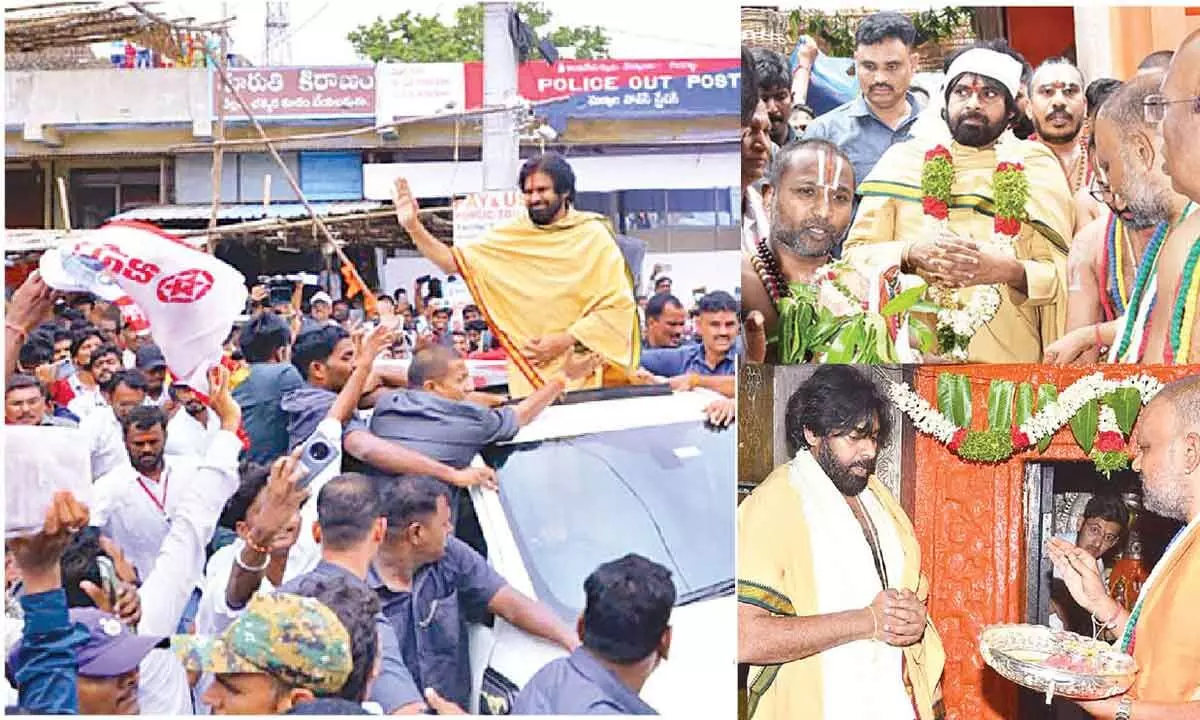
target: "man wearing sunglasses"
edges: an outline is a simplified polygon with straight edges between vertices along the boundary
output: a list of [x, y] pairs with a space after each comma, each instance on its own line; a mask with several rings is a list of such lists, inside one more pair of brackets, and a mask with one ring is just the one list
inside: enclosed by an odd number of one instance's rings
[[1111, 210], [1109, 217], [1085, 228], [1075, 243], [1095, 249], [1077, 261], [1069, 277], [1068, 334], [1047, 348], [1045, 362], [1054, 363], [1091, 362], [1111, 356], [1112, 360], [1135, 362], [1142, 358], [1143, 338], [1149, 308], [1158, 306], [1153, 279], [1156, 267], [1168, 267], [1143, 256], [1161, 245], [1162, 238], [1177, 221], [1189, 201], [1171, 189], [1171, 179], [1162, 170], [1163, 141], [1157, 124], [1147, 121], [1143, 109], [1145, 101], [1157, 94], [1163, 75], [1135, 76], [1107, 99], [1097, 114], [1095, 125], [1095, 177], [1092, 183], [1092, 196]]
[[[1196, 311], [1200, 289], [1200, 248], [1197, 243], [1200, 232], [1200, 213], [1192, 212], [1173, 229], [1162, 248], [1159, 267], [1157, 294], [1159, 301], [1150, 315], [1144, 358], [1147, 362], [1183, 363], [1194, 362], [1200, 355], [1200, 334]], [[1146, 122], [1161, 122], [1165, 158], [1163, 169], [1170, 178], [1173, 189], [1190, 200], [1189, 209], [1195, 210], [1200, 202], [1200, 152], [1197, 148], [1196, 137], [1200, 124], [1200, 32], [1193, 32], [1184, 41], [1170, 63], [1159, 92], [1145, 99], [1144, 108]]]

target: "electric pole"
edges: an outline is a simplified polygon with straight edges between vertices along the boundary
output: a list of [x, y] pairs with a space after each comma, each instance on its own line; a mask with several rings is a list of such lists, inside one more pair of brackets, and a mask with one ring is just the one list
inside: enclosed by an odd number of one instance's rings
[[484, 0], [484, 24], [483, 33], [484, 107], [512, 105], [513, 111], [483, 115], [482, 153], [484, 190], [507, 190], [515, 188], [519, 165], [519, 139], [516, 126], [516, 115], [518, 111], [517, 58], [515, 46], [509, 32], [509, 18], [514, 9], [514, 3], [507, 0]]

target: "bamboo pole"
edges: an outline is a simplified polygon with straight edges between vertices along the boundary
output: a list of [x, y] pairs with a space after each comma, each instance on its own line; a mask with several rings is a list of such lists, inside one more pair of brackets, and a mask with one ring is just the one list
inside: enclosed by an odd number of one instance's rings
[[[207, 230], [171, 231], [175, 235], [181, 237], [192, 237], [211, 234], [217, 236], [223, 236], [265, 230], [283, 230], [314, 225], [312, 217], [298, 220], [285, 220], [281, 218], [268, 218], [221, 226], [211, 231]], [[330, 225], [359, 220], [366, 220], [395, 216], [395, 209], [391, 206], [366, 212], [333, 216], [324, 219], [325, 223]], [[432, 216], [449, 208], [439, 207], [437, 208], [421, 208], [418, 213], [423, 216]]]
[[[215, 98], [217, 105], [217, 125], [216, 136], [217, 140], [213, 148], [213, 159], [211, 175], [213, 196], [208, 228], [211, 231], [217, 227], [218, 215], [220, 205], [222, 189], [222, 172], [225, 130], [225, 112], [224, 101], [225, 93], [224, 80], [218, 86]], [[220, 42], [220, 56], [215, 63], [223, 79], [225, 78], [224, 65], [227, 54], [227, 34], [222, 30]], [[215, 253], [216, 238], [210, 235], [207, 241], [207, 249], [210, 254]], [[206, 44], [205, 55], [210, 57], [208, 53]]]
[[69, 206], [67, 197], [65, 179], [61, 176], [57, 176], [56, 181], [59, 193], [59, 199], [62, 216], [65, 229], [69, 232], [73, 229], [69, 212]]

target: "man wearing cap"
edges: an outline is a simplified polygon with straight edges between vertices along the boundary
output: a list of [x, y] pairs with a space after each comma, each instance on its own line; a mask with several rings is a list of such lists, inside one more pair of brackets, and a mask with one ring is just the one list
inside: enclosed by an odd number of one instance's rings
[[576, 625], [583, 644], [567, 657], [550, 662], [534, 675], [517, 696], [512, 708], [514, 714], [588, 715], [596, 714], [644, 715], [657, 713], [638, 696], [649, 677], [662, 661], [667, 660], [671, 641], [670, 615], [676, 599], [676, 590], [668, 569], [639, 555], [631, 553], [619, 559], [603, 564], [585, 580], [586, 605]]
[[167, 363], [161, 350], [156, 344], [144, 344], [135, 353], [135, 367], [144, 373], [146, 380], [146, 389], [145, 404], [154, 406], [163, 407], [169, 398], [169, 394], [166, 390]]
[[297, 705], [319, 697], [336, 696], [349, 678], [353, 665], [350, 634], [333, 611], [315, 599], [277, 592], [253, 597], [245, 611], [219, 636], [176, 635], [171, 640], [172, 647], [188, 671], [213, 673], [216, 681], [202, 694], [202, 700], [212, 708], [213, 714], [266, 715], [284, 714]]
[[333, 298], [324, 291], [319, 291], [310, 298], [310, 314], [302, 317], [300, 333], [338, 323], [332, 318]]
[[[845, 244], [844, 258], [862, 268], [899, 266], [903, 272], [918, 275], [931, 285], [938, 305], [959, 310], [971, 321], [955, 333], [968, 336], [965, 359], [974, 362], [1039, 363], [1044, 349], [1064, 332], [1066, 316], [1066, 255], [1074, 221], [1074, 203], [1056, 156], [1042, 144], [1002, 137], [1018, 113], [1016, 98], [1024, 65], [1020, 56], [1001, 42], [967, 48], [947, 58], [944, 117], [954, 140], [947, 146], [921, 138], [891, 147], [859, 187], [862, 200]], [[1001, 162], [1006, 164], [1001, 196], [992, 184]], [[996, 223], [998, 202], [1006, 214]], [[949, 163], [950, 173], [943, 172], [943, 157]]]

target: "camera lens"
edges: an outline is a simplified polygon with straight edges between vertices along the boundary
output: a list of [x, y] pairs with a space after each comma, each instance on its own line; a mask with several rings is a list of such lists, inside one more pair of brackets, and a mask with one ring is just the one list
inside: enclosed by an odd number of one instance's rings
[[308, 455], [318, 462], [323, 461], [328, 458], [331, 453], [331, 448], [327, 443], [321, 442], [316, 442], [309, 446]]

